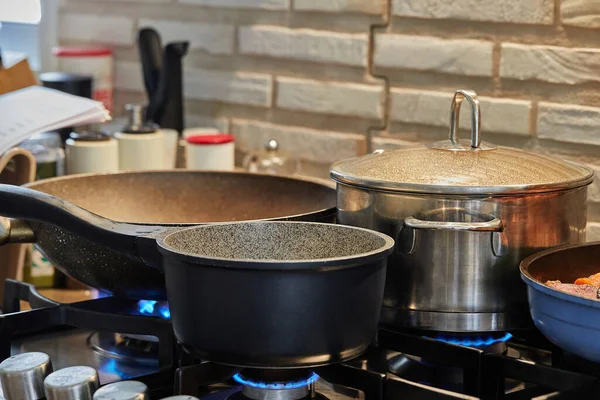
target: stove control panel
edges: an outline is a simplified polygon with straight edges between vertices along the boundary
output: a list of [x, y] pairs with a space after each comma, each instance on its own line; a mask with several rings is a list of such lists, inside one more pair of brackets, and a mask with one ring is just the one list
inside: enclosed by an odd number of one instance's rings
[[46, 394], [47, 400], [92, 400], [93, 393], [98, 389], [99, 383], [98, 375], [95, 369], [85, 366], [74, 366], [59, 370], [48, 375], [44, 382], [44, 389]]
[[53, 372], [51, 361], [47, 354], [39, 352], [31, 352], [17, 355], [8, 358], [0, 363], [0, 383], [4, 398], [8, 400], [14, 399], [25, 400], [36, 400], [44, 398], [44, 379]]
[[[130, 380], [111, 383], [100, 387], [98, 374], [95, 369], [87, 366], [73, 366], [54, 371], [50, 358], [47, 354], [40, 352], [31, 352], [15, 355], [5, 360], [0, 363], [0, 386], [3, 390], [0, 394], [0, 400], [38, 400], [42, 399], [53, 400], [149, 400], [148, 388], [144, 383]], [[161, 400], [199, 400], [193, 396], [180, 395], [168, 397]]]
[[146, 385], [140, 382], [134, 381], [120, 381], [102, 387], [94, 393], [93, 400], [148, 400], [148, 389]]

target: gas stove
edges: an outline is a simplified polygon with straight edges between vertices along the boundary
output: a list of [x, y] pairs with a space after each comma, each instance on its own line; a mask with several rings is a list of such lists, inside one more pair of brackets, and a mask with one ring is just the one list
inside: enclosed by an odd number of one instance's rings
[[[311, 369], [253, 369], [222, 365], [194, 358], [178, 345], [173, 333], [167, 304], [150, 301], [138, 301], [108, 297], [68, 304], [60, 304], [43, 297], [30, 285], [8, 279], [5, 283], [4, 314], [0, 316], [0, 361], [13, 356], [13, 367], [51, 372], [59, 376], [53, 380], [63, 382], [59, 375], [85, 377], [77, 384], [96, 392], [96, 398], [108, 398], [116, 393], [129, 393], [121, 398], [160, 399], [178, 395], [192, 396], [204, 400], [291, 400], [310, 399], [327, 400], [360, 399], [368, 400], [407, 399], [558, 399], [588, 396], [593, 398], [600, 389], [600, 366], [569, 355], [547, 341], [536, 330], [471, 336], [399, 330], [389, 327], [380, 327], [375, 341], [363, 355], [348, 362]], [[33, 310], [20, 311], [20, 300], [29, 302]], [[27, 367], [24, 359], [44, 366]], [[77, 367], [78, 374], [65, 369]]]

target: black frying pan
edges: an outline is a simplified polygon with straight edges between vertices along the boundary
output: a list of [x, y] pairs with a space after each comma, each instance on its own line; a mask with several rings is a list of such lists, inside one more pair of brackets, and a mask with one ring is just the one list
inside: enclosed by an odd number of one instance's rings
[[338, 225], [303, 222], [251, 222], [206, 225], [183, 229], [176, 227], [151, 227], [115, 222], [101, 217], [49, 195], [15, 186], [13, 193], [33, 209], [29, 215], [42, 216], [44, 220], [134, 259], [147, 267], [164, 270], [169, 304], [175, 333], [178, 340], [194, 354], [206, 360], [243, 367], [284, 368], [310, 367], [348, 360], [361, 354], [375, 337], [383, 295], [387, 257], [393, 249], [394, 241], [386, 235], [367, 229]]
[[61, 203], [67, 209], [76, 205], [99, 216], [136, 225], [140, 230], [150, 232], [169, 226], [189, 226], [208, 223], [255, 220], [295, 220], [331, 222], [335, 219], [336, 196], [335, 189], [311, 180], [234, 172], [167, 171], [79, 175], [39, 181], [29, 185], [35, 192], [12, 186], [0, 186], [0, 215], [28, 221], [13, 221], [12, 229], [4, 223], [0, 225], [0, 243], [34, 241], [51, 262], [65, 273], [90, 286], [120, 296], [141, 299], [166, 300], [164, 277], [160, 271], [145, 268], [142, 263], [61, 227], [53, 210], [37, 209], [34, 194], [42, 192], [56, 196], [68, 203]]

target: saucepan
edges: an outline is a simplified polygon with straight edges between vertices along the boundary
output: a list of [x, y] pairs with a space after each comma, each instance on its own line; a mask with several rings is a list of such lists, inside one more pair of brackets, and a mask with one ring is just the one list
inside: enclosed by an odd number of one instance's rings
[[[173, 170], [74, 175], [38, 181], [26, 186], [32, 189], [53, 195], [103, 217], [118, 221], [141, 225], [150, 230], [172, 225], [185, 226], [225, 222], [256, 220], [296, 220], [322, 222], [333, 222], [335, 218], [336, 193], [334, 189], [316, 180], [239, 172]], [[17, 195], [13, 186], [1, 186], [0, 191], [0, 215], [22, 219], [9, 221], [3, 220], [0, 231], [0, 244], [7, 242], [34, 242], [54, 266], [75, 279], [95, 288], [117, 296], [137, 299], [164, 300], [166, 296], [163, 274], [155, 270], [149, 270], [140, 262], [46, 222], [44, 216], [30, 203], [24, 193]]]
[[576, 279], [600, 273], [600, 241], [581, 245], [573, 245], [560, 247], [540, 252], [528, 257], [520, 264], [521, 276], [527, 287], [530, 314], [536, 327], [553, 343], [570, 353], [593, 362], [600, 363], [600, 300], [582, 297], [547, 286], [545, 282], [558, 280], [564, 283], [573, 283]]
[[[117, 222], [101, 217], [53, 196], [21, 187], [14, 187], [11, 205], [20, 197], [30, 207], [29, 218], [36, 218], [140, 261], [150, 270], [163, 269], [174, 330], [177, 339], [196, 356], [215, 362], [245, 367], [276, 368], [310, 367], [348, 360], [361, 354], [375, 337], [383, 298], [387, 257], [393, 249], [394, 241], [387, 235], [366, 229], [333, 224], [293, 221], [272, 221], [221, 223], [184, 228], [176, 227], [153, 227]], [[20, 218], [19, 207], [6, 207], [0, 202], [0, 211]]]

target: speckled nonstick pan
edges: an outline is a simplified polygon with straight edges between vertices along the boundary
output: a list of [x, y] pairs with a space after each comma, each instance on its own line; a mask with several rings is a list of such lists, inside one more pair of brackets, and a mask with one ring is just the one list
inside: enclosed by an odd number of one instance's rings
[[[31, 189], [58, 197], [64, 201], [58, 206], [68, 208], [73, 204], [100, 216], [116, 221], [136, 224], [143, 231], [150, 231], [169, 226], [193, 226], [198, 224], [256, 220], [295, 220], [325, 222], [334, 222], [336, 207], [336, 192], [334, 188], [315, 180], [238, 172], [226, 172], [173, 170], [76, 175], [43, 180], [27, 185]], [[51, 223], [56, 216], [44, 214], [44, 209], [36, 206], [36, 199], [31, 197], [32, 193], [12, 186], [0, 186], [0, 215], [23, 219], [19, 221], [8, 221], [0, 217], [0, 244], [7, 242], [30, 242], [35, 240], [36, 245], [55, 266], [72, 277], [90, 286], [116, 295], [130, 298], [164, 300], [166, 295], [163, 273], [156, 270], [149, 270], [140, 262]]]
[[322, 223], [281, 221], [244, 222], [204, 225], [189, 228], [165, 227], [151, 228], [108, 220], [49, 195], [37, 192], [27, 197], [29, 203], [44, 220], [135, 259], [152, 269], [164, 270], [169, 305], [176, 337], [189, 351], [205, 360], [244, 367], [277, 368], [310, 367], [343, 361], [360, 355], [373, 339], [376, 333], [383, 296], [387, 258], [395, 243], [388, 235], [361, 228]]

